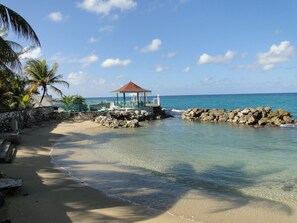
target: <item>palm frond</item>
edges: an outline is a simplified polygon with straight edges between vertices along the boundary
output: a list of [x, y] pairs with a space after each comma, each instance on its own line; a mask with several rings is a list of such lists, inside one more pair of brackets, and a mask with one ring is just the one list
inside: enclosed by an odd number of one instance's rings
[[62, 97], [63, 97], [63, 95], [62, 91], [54, 86], [50, 85], [52, 86], [49, 86], [51, 89]]
[[0, 18], [2, 22], [3, 27], [8, 30], [12, 29], [15, 34], [19, 37], [23, 37], [32, 41], [37, 45], [40, 46], [40, 42], [35, 32], [28, 22], [21, 16], [17, 13], [9, 8], [1, 4], [0, 5]]
[[1, 37], [0, 38], [0, 61], [6, 65], [10, 68], [12, 69], [21, 70], [21, 63], [17, 54], [11, 47], [8, 42]]
[[60, 84], [67, 87], [68, 89], [70, 85], [67, 81], [61, 80], [55, 80], [51, 82], [55, 84]]

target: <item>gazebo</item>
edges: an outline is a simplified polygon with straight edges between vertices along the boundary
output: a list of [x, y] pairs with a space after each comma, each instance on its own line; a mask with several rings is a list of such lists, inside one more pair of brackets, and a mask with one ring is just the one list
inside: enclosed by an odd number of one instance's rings
[[[126, 84], [120, 88], [111, 92], [117, 92], [117, 105], [119, 105], [119, 102], [118, 93], [123, 93], [124, 107], [126, 107], [126, 93], [136, 93], [137, 107], [141, 107], [147, 103], [146, 98], [146, 93], [152, 92], [149, 90], [142, 88], [131, 81], [130, 82]], [[140, 94], [143, 93], [143, 101], [140, 101]]]

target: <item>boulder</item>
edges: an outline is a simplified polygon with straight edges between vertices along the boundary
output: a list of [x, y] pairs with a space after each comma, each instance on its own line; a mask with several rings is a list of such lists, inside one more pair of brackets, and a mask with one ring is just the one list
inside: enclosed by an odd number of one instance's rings
[[277, 111], [276, 109], [276, 113], [277, 113], [279, 117], [287, 116], [291, 117], [291, 114], [287, 111], [282, 109], [278, 109]]
[[285, 122], [281, 119], [278, 117], [273, 117], [270, 122], [277, 126], [279, 126], [283, 124], [285, 124]]
[[260, 126], [264, 126], [269, 122], [268, 118], [261, 118], [258, 122], [258, 123]]
[[249, 117], [249, 118], [246, 123], [249, 125], [253, 125], [257, 123], [257, 119], [253, 116]]
[[235, 115], [236, 114], [232, 111], [228, 113], [229, 120], [230, 119], [234, 119]]
[[272, 110], [271, 107], [268, 106], [263, 109], [268, 113]]
[[268, 117], [271, 118], [277, 117], [278, 116], [278, 112], [274, 111], [276, 112], [272, 111], [268, 113]]
[[282, 118], [285, 122], [286, 123], [292, 123], [292, 118], [289, 116], [283, 116]]
[[251, 110], [247, 108], [241, 111], [242, 116], [243, 115], [246, 115], [251, 112]]

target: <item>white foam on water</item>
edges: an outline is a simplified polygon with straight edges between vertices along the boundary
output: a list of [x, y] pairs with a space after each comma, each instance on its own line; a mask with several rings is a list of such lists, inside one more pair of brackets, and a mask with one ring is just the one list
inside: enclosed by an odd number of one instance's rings
[[297, 124], [284, 124], [279, 127], [290, 128], [297, 128]]
[[178, 113], [182, 113], [186, 111], [184, 110], [173, 109], [170, 111]]

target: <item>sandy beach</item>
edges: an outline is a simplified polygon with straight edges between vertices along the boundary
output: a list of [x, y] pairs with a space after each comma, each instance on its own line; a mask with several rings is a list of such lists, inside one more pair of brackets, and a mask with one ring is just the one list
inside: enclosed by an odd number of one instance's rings
[[[7, 219], [14, 223], [30, 222], [37, 223], [42, 222], [46, 223], [59, 222], [63, 223], [72, 222], [88, 223], [99, 222], [189, 222], [181, 217], [173, 216], [168, 213], [183, 213], [188, 216], [194, 215], [198, 216], [199, 222], [212, 223], [218, 222], [227, 223], [238, 222], [245, 223], [284, 222], [291, 223], [295, 222], [296, 213], [295, 209], [276, 202], [271, 202], [268, 200], [259, 200], [248, 197], [242, 200], [240, 199], [217, 197], [191, 191], [183, 195], [182, 199], [177, 200], [166, 210], [158, 211], [131, 204], [118, 199], [108, 197], [100, 191], [84, 185], [74, 180], [64, 171], [52, 164], [50, 154], [53, 145], [59, 138], [77, 133], [83, 133], [85, 129], [96, 128], [100, 131], [98, 125], [88, 121], [80, 123], [67, 122], [59, 123], [49, 123], [45, 126], [32, 129], [25, 129], [23, 132], [23, 140], [20, 146], [16, 160], [11, 164], [1, 164], [1, 171], [12, 177], [22, 178], [25, 181], [23, 187], [12, 196], [8, 196], [5, 208], [2, 208], [0, 222]], [[74, 160], [79, 158], [75, 157], [69, 157]], [[185, 200], [188, 204], [185, 206]]]
[[9, 220], [15, 223], [29, 222], [34, 223], [46, 222], [51, 223], [83, 222], [87, 223], [96, 222], [187, 222], [165, 213], [160, 213], [141, 207], [132, 205], [126, 202], [108, 197], [99, 191], [89, 187], [80, 184], [72, 180], [67, 174], [62, 172], [52, 164], [49, 154], [53, 144], [60, 137], [68, 134], [96, 124], [91, 122], [85, 122], [83, 123], [75, 123], [49, 124], [45, 126], [32, 129], [27, 129], [23, 131], [23, 140], [21, 144], [15, 161], [11, 164], [1, 164], [1, 171], [12, 177], [22, 178], [25, 181], [23, 186], [16, 194], [7, 197], [5, 206], [1, 212], [0, 221]]

